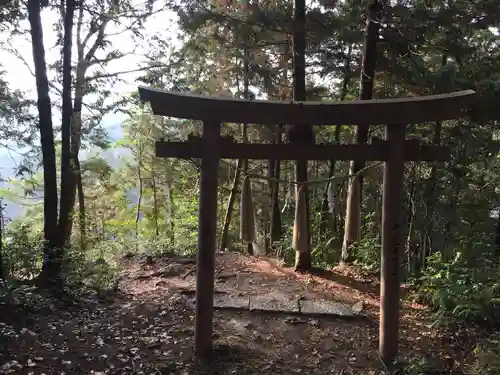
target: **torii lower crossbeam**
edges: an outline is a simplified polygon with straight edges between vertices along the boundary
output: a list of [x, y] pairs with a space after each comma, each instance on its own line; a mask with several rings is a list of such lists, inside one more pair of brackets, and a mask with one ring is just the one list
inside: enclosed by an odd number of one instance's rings
[[[384, 162], [382, 230], [380, 307], [379, 353], [385, 364], [391, 364], [397, 354], [399, 323], [399, 256], [402, 245], [402, 218], [404, 161], [444, 161], [450, 157], [446, 148], [422, 145], [416, 140], [405, 141], [405, 124], [429, 121], [445, 120], [460, 117], [466, 110], [471, 108], [475, 93], [468, 91], [418, 98], [409, 98], [333, 103], [291, 102], [292, 103], [255, 101], [213, 98], [169, 92], [140, 87], [141, 100], [150, 102], [155, 114], [203, 121], [202, 139], [193, 137], [186, 143], [172, 142], [156, 142], [156, 156], [161, 157], [201, 158], [201, 171], [198, 240], [195, 339], [195, 352], [198, 357], [207, 357], [212, 351], [212, 337], [214, 277], [216, 241], [217, 179], [220, 158], [275, 159], [282, 160], [299, 158], [321, 160], [379, 160]], [[225, 121], [270, 124], [365, 125], [386, 124], [386, 139], [367, 145], [321, 145], [311, 146], [251, 144], [243, 145], [221, 136], [221, 123]]]

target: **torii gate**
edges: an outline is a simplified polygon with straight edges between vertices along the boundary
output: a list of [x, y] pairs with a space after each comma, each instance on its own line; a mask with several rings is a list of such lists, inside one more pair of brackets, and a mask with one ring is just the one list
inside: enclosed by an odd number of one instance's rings
[[[397, 355], [399, 331], [399, 257], [402, 241], [402, 217], [404, 166], [405, 161], [449, 161], [449, 152], [446, 147], [424, 145], [417, 139], [405, 140], [405, 124], [453, 119], [465, 115], [465, 110], [470, 109], [476, 94], [472, 90], [422, 97], [344, 102], [289, 102], [245, 100], [208, 97], [164, 91], [139, 86], [140, 99], [144, 102], [150, 102], [154, 114], [203, 121], [202, 137], [189, 139], [185, 142], [156, 141], [156, 157], [201, 158], [196, 296], [195, 351], [197, 357], [204, 357], [210, 354], [212, 348], [214, 280], [216, 237], [218, 166], [220, 159], [263, 159], [296, 160], [298, 155], [309, 160], [351, 160], [384, 161], [381, 266], [379, 346], [379, 353], [385, 364], [390, 364]], [[386, 125], [385, 139], [371, 144], [329, 145], [283, 144], [243, 144], [234, 142], [231, 137], [221, 137], [221, 122], [227, 122], [270, 125], [283, 124], [298, 125]]]

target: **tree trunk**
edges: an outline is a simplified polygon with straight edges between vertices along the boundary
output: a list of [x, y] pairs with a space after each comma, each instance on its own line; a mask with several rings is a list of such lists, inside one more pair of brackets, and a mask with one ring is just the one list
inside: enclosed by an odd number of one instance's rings
[[[294, 15], [293, 54], [294, 81], [293, 82], [293, 99], [296, 101], [306, 101], [305, 60], [306, 36], [306, 5], [305, 0], [295, 0]], [[306, 222], [305, 228], [306, 232], [303, 234], [306, 239], [303, 244], [304, 248], [296, 248], [295, 269], [302, 272], [310, 270], [311, 266], [311, 251], [310, 247], [311, 225], [309, 205], [309, 196], [307, 186], [304, 186]], [[289, 136], [291, 143], [314, 142], [314, 134], [311, 125], [307, 126], [295, 127], [292, 124], [291, 131], [295, 132], [295, 136]], [[308, 163], [307, 159], [298, 159], [296, 162], [296, 178], [297, 182], [296, 193], [297, 199], [299, 190], [308, 179]], [[294, 224], [299, 226], [299, 223]]]
[[44, 189], [44, 255], [41, 279], [45, 281], [57, 279], [61, 272], [60, 252], [57, 248], [57, 224], [58, 207], [56, 161], [50, 97], [44, 46], [43, 41], [43, 31], [41, 17], [40, 1], [36, 0], [28, 0], [28, 17], [30, 25], [30, 29], [37, 90], [37, 105], [39, 117], [39, 125], [43, 163]]
[[153, 199], [153, 208], [155, 224], [155, 235], [157, 241], [159, 237], [159, 232], [158, 213], [157, 197], [156, 184], [155, 175], [153, 171], [152, 179]]
[[81, 145], [81, 123], [82, 121], [81, 114], [83, 106], [83, 94], [84, 76], [85, 74], [81, 67], [77, 67], [77, 74], [75, 88], [75, 96], [73, 104], [73, 114], [71, 122], [71, 133], [70, 152], [72, 163], [72, 173], [73, 175], [70, 181], [72, 183], [71, 190], [68, 186], [68, 191], [66, 199], [68, 200], [68, 218], [67, 227], [65, 232], [66, 238], [66, 242], [70, 243], [73, 223], [73, 216], [72, 214], [76, 199], [76, 189], [80, 179], [81, 179], [81, 174], [79, 158], [79, 153]]
[[408, 214], [407, 233], [406, 242], [407, 266], [405, 271], [404, 266], [404, 262], [400, 262], [402, 271], [400, 274], [406, 280], [408, 276], [414, 275], [418, 273], [419, 255], [417, 251], [415, 253], [412, 239], [416, 209], [415, 198], [416, 200], [416, 174], [417, 168], [415, 164], [414, 164], [409, 177], [408, 200], [409, 207]]
[[[320, 237], [322, 237], [326, 232], [328, 225], [330, 209], [328, 191], [333, 181], [328, 181], [325, 187], [323, 195], [323, 200], [321, 210]], [[344, 63], [344, 75], [339, 100], [344, 101], [347, 94], [348, 86], [350, 82], [350, 67], [352, 50], [352, 46], [350, 43]], [[336, 161], [333, 158], [330, 162], [329, 173], [328, 178], [331, 179], [335, 174]], [[331, 213], [333, 221], [333, 230], [336, 231], [337, 227], [337, 211], [335, 206], [334, 206]], [[341, 127], [337, 124], [335, 130], [335, 144], [340, 144], [340, 133]]]
[[219, 247], [220, 251], [224, 251], [226, 249], [227, 245], [228, 234], [233, 210], [234, 203], [238, 192], [238, 186], [241, 174], [241, 170], [243, 162], [243, 159], [238, 159], [235, 174], [233, 181], [231, 190], [227, 206], [221, 238], [220, 245]]
[[138, 250], [139, 229], [139, 225], [141, 210], [142, 199], [143, 193], [143, 181], [141, 171], [142, 148], [142, 144], [138, 144], [137, 165], [137, 177], [139, 186], [138, 187], [138, 196], [136, 206], [136, 218], [135, 222], [136, 234], [136, 250]]
[[[459, 199], [461, 188], [462, 179], [466, 173], [462, 170], [462, 166], [457, 165], [456, 167], [453, 167], [452, 172], [454, 178], [452, 182], [452, 190], [451, 194], [449, 198], [448, 207], [448, 217], [445, 225], [444, 242], [442, 249], [443, 249], [444, 259], [447, 260], [451, 258], [448, 255], [448, 250], [452, 241], [452, 235], [453, 237], [452, 228], [453, 224], [457, 222], [457, 211]], [[462, 159], [465, 152], [466, 146], [462, 146], [461, 154], [458, 160]]]
[[170, 208], [169, 213], [170, 233], [170, 240], [171, 246], [174, 246], [175, 242], [175, 222], [173, 218], [174, 212], [174, 205], [175, 203], [173, 190], [169, 184], [168, 186], [168, 190], [169, 204]]
[[[249, 99], [249, 70], [250, 58], [248, 45], [248, 40], [246, 40], [244, 48], [243, 73], [244, 75], [243, 80], [243, 95], [244, 99]], [[248, 142], [248, 127], [245, 122], [243, 125], [243, 142], [246, 143]], [[243, 164], [243, 173], [245, 177], [248, 172], [249, 161], [244, 159]], [[253, 256], [254, 252], [253, 244], [249, 242], [247, 245], [247, 253]]]
[[[323, 199], [321, 207], [321, 216], [319, 228], [319, 236], [321, 240], [325, 234], [327, 230], [329, 221], [330, 205], [329, 194], [328, 194], [330, 186], [332, 182], [328, 181], [325, 187], [323, 194]], [[334, 176], [335, 172], [335, 160], [330, 160], [329, 170], [328, 177], [330, 179]], [[333, 207], [332, 216], [335, 221], [335, 208]]]
[[[244, 125], [243, 123], [243, 138], [244, 144], [248, 142], [247, 126], [246, 122]], [[254, 250], [253, 243], [249, 242], [247, 244], [247, 252], [250, 256], [254, 254]], [[246, 176], [248, 172], [248, 160], [243, 160], [243, 165], [242, 167], [243, 171], [243, 175]]]
[[[435, 208], [438, 195], [437, 188], [437, 171], [438, 163], [434, 162], [432, 164], [430, 177], [426, 194], [427, 208], [427, 224], [425, 228], [424, 239], [425, 239], [423, 253], [423, 257], [419, 266], [423, 267], [425, 263], [425, 259], [433, 253], [433, 237], [435, 217]], [[432, 143], [432, 144], [437, 146], [441, 144], [442, 122], [440, 121], [436, 121]], [[442, 67], [446, 66], [448, 57], [445, 53], [442, 58]]]
[[[70, 151], [72, 163], [72, 169], [73, 176], [70, 180], [71, 185], [68, 186], [68, 192], [64, 194], [69, 209], [65, 209], [69, 214], [64, 214], [63, 220], [67, 219], [65, 234], [65, 242], [69, 243], [71, 239], [73, 220], [73, 211], [76, 199], [76, 192], [79, 176], [81, 174], [79, 158], [79, 152], [81, 147], [82, 133], [82, 116], [83, 100], [85, 93], [86, 80], [85, 76], [90, 62], [95, 56], [97, 49], [102, 46], [105, 36], [105, 30], [111, 17], [106, 17], [95, 33], [97, 34], [93, 43], [85, 54], [85, 49], [88, 43], [87, 37], [82, 40], [82, 29], [84, 13], [84, 8], [80, 7], [76, 29], [77, 59], [75, 86], [75, 96], [73, 104], [70, 133]], [[63, 194], [61, 192], [61, 202], [63, 199]]]
[[80, 237], [80, 245], [82, 250], [86, 250], [86, 222], [85, 201], [85, 197], [83, 187], [83, 185], [79, 160], [77, 159], [78, 163], [75, 168], [80, 172], [76, 175], [78, 195], [79, 209], [79, 215]]
[[[239, 159], [237, 163], [236, 170], [227, 206], [220, 244], [220, 251], [224, 251], [226, 249], [227, 245], [228, 234], [232, 216], [234, 204], [238, 190], [238, 186], [241, 176], [242, 168], [245, 175], [247, 174], [248, 168], [248, 160]], [[245, 40], [243, 62], [243, 99], [249, 99], [249, 63], [250, 58], [247, 44], [249, 40]], [[247, 128], [247, 124], [243, 123], [243, 142], [248, 143]], [[247, 245], [247, 251], [249, 254], [253, 254], [253, 245], [249, 242]]]
[[[282, 235], [281, 220], [281, 214], [279, 204], [279, 181], [281, 173], [281, 165], [280, 160], [275, 160], [274, 163], [273, 177], [277, 180], [271, 182], [272, 186], [271, 193], [271, 226], [270, 230], [271, 238], [271, 245], [276, 242], [280, 241]], [[281, 126], [277, 128], [276, 143], [281, 143]]]
[[[360, 91], [359, 96], [361, 100], [368, 100], [372, 98], [377, 55], [377, 43], [379, 39], [380, 24], [382, 19], [383, 6], [376, 0], [372, 0], [368, 8], [367, 23], [365, 34], [365, 38], [360, 83]], [[360, 239], [361, 215], [362, 192], [363, 180], [362, 176], [351, 177], [352, 180], [349, 186], [346, 211], [345, 227], [341, 258], [341, 262], [348, 263], [352, 262], [353, 256], [350, 250]], [[367, 142], [369, 126], [365, 125], [356, 128], [356, 143], [363, 144]], [[365, 167], [365, 160], [355, 160], [350, 163], [350, 175], [354, 176]]]
[[[76, 180], [74, 172], [75, 168], [74, 161], [71, 154], [71, 142], [72, 116], [73, 112], [72, 103], [72, 66], [71, 62], [74, 9], [74, 0], [66, 0], [66, 7], [64, 17], [63, 63], [62, 72], [63, 80], [62, 87], [62, 113], [61, 136], [61, 190], [60, 197], [59, 228], [59, 247], [62, 249], [69, 245], [72, 217], [74, 208]], [[62, 0], [63, 5], [64, 7], [64, 0]]]

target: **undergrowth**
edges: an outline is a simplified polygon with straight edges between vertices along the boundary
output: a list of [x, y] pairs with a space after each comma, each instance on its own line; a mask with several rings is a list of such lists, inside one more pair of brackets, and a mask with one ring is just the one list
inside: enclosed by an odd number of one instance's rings
[[425, 302], [434, 310], [436, 319], [451, 317], [462, 323], [469, 323], [493, 325], [497, 326], [500, 319], [500, 266], [484, 256], [477, 256], [472, 260], [465, 257], [462, 252], [457, 252], [455, 258], [446, 261], [439, 253], [434, 254], [428, 258], [427, 268], [418, 281], [413, 283], [413, 291], [415, 297]]

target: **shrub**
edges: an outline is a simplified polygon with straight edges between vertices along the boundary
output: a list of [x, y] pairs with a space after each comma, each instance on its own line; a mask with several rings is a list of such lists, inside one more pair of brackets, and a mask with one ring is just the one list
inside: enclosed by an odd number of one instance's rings
[[428, 258], [428, 267], [420, 279], [416, 291], [418, 296], [423, 299], [435, 309], [439, 316], [451, 316], [463, 322], [485, 323], [483, 322], [496, 323], [500, 320], [500, 267], [489, 260], [484, 256], [478, 256], [472, 261], [464, 257], [462, 253], [458, 252], [453, 260], [445, 261], [439, 253], [435, 254]]

